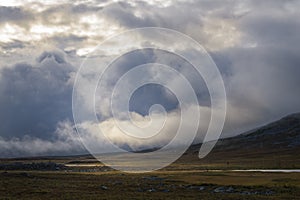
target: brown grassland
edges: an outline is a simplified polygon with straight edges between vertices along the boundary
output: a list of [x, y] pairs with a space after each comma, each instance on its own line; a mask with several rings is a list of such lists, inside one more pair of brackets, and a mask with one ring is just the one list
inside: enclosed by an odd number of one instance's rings
[[[236, 153], [226, 154], [216, 150], [203, 160], [198, 159], [196, 154], [191, 150], [176, 162], [164, 169], [149, 173], [141, 173], [131, 174], [113, 170], [101, 170], [93, 172], [88, 170], [95, 167], [80, 166], [80, 164], [71, 170], [45, 171], [25, 171], [9, 170], [0, 172], [0, 199], [102, 199], [213, 199], [237, 199], [268, 199], [272, 200], [291, 199], [300, 199], [300, 173], [283, 173], [241, 172], [231, 171], [231, 169], [244, 169], [259, 168], [263, 166], [274, 168], [287, 168], [298, 167], [297, 162], [290, 166], [291, 161], [299, 159], [297, 154], [291, 152], [281, 153], [281, 157], [273, 157], [268, 154], [262, 154], [258, 157], [240, 152]], [[97, 162], [89, 157], [71, 158], [52, 158], [51, 161], [63, 164], [78, 162], [78, 163], [93, 164]], [[18, 162], [48, 162], [50, 159], [27, 159], [25, 160], [18, 160]], [[17, 160], [7, 160], [2, 162], [14, 162]], [[99, 162], [98, 167], [103, 166]]]

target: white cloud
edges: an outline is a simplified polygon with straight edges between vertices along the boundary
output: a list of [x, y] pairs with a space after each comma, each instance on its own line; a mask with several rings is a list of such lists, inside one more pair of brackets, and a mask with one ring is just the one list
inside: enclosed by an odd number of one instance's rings
[[59, 122], [58, 125], [57, 130], [52, 134], [59, 139], [52, 140], [46, 139], [42, 139], [37, 137], [33, 137], [29, 135], [25, 135], [22, 137], [14, 137], [11, 139], [5, 139], [0, 136], [0, 150], [1, 154], [0, 157], [17, 157], [21, 155], [24, 156], [35, 156], [50, 155], [67, 154], [74, 155], [83, 153], [85, 150], [82, 144], [80, 139], [74, 129], [73, 125], [69, 121]]

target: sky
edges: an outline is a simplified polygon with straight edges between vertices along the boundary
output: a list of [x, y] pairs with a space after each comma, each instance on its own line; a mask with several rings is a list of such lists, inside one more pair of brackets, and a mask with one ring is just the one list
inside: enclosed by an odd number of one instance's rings
[[[95, 145], [105, 149], [107, 145], [102, 138], [97, 136], [98, 127], [108, 133], [108, 138], [115, 144], [131, 150], [140, 150], [144, 148], [152, 148], [167, 144], [174, 135], [179, 122], [179, 101], [170, 90], [157, 84], [144, 85], [134, 92], [129, 102], [129, 111], [133, 120], [142, 124], [149, 123], [149, 119], [159, 122], [165, 117], [166, 125], [161, 134], [147, 141], [133, 140], [123, 134], [112, 125], [116, 122], [126, 127], [130, 126], [131, 121], [124, 117], [124, 107], [117, 107], [117, 115], [113, 116], [110, 110], [110, 95], [119, 78], [135, 66], [147, 63], [159, 62], [173, 67], [188, 79], [196, 94], [198, 105], [191, 103], [185, 109], [188, 116], [197, 107], [201, 112], [201, 121], [194, 143], [198, 143], [203, 140], [211, 114], [211, 102], [208, 89], [202, 77], [196, 74], [188, 62], [175, 56], [159, 50], [140, 50], [126, 55], [116, 60], [103, 78], [104, 82], [101, 89], [97, 93], [97, 124], [87, 120], [76, 125], [86, 131], [87, 135], [81, 135], [76, 132], [72, 109], [72, 93], [77, 73], [85, 59], [92, 59], [90, 75], [96, 72], [92, 70], [105, 69], [101, 64], [106, 63], [118, 53], [118, 49], [107, 48], [100, 56], [90, 57], [95, 47], [110, 37], [135, 28], [152, 27], [168, 28], [186, 34], [203, 46], [215, 63], [223, 79], [227, 98], [227, 111], [222, 137], [234, 136], [280, 118], [286, 115], [300, 111], [300, 54], [300, 2], [296, 0], [267, 0], [263, 1], [253, 0], [158, 0], [136, 1], [63, 0], [57, 1], [12, 0], [0, 1], [0, 157], [83, 154], [87, 152], [83, 144]], [[144, 77], [155, 75], [163, 80], [169, 80], [170, 85], [185, 95], [180, 79], [174, 79], [167, 74], [149, 68], [142, 73]], [[179, 41], [169, 46], [187, 54], [193, 54], [192, 49]], [[85, 100], [84, 91], [89, 91], [89, 80], [80, 88], [81, 94]], [[126, 82], [123, 88], [130, 88], [139, 77]], [[87, 101], [83, 100], [80, 108], [89, 110], [91, 106]], [[159, 104], [165, 108], [162, 112], [159, 107], [151, 113], [152, 104]], [[125, 94], [117, 93], [116, 99], [121, 101]], [[142, 136], [152, 135], [151, 131], [144, 131]]]

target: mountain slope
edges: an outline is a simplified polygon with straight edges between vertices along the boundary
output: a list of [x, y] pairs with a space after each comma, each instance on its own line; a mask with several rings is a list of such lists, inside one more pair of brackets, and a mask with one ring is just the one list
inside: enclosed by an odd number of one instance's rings
[[241, 135], [231, 138], [224, 139], [219, 142], [217, 148], [224, 150], [255, 150], [255, 148], [266, 149], [274, 149], [274, 150], [283, 148], [287, 149], [296, 148], [300, 146], [300, 114], [294, 114], [283, 118], [275, 122], [269, 124], [262, 127]]
[[198, 164], [199, 166], [214, 167], [218, 168], [222, 167], [235, 168], [300, 168], [300, 113], [296, 113], [285, 117], [279, 120], [266, 125], [235, 137], [223, 139], [219, 141], [211, 153], [204, 159], [200, 160], [196, 158], [201, 144], [192, 146], [178, 162], [187, 162], [191, 161]]

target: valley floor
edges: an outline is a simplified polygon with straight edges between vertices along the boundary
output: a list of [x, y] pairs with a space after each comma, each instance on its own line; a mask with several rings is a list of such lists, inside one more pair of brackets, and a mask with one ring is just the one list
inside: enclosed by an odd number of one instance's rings
[[206, 171], [189, 171], [160, 171], [144, 174], [128, 174], [115, 171], [88, 173], [57, 171], [59, 172], [21, 171], [0, 171], [0, 199], [82, 199], [168, 199], [219, 199], [268, 199], [273, 200], [280, 199], [300, 199], [300, 173], [274, 173], [252, 172]]

